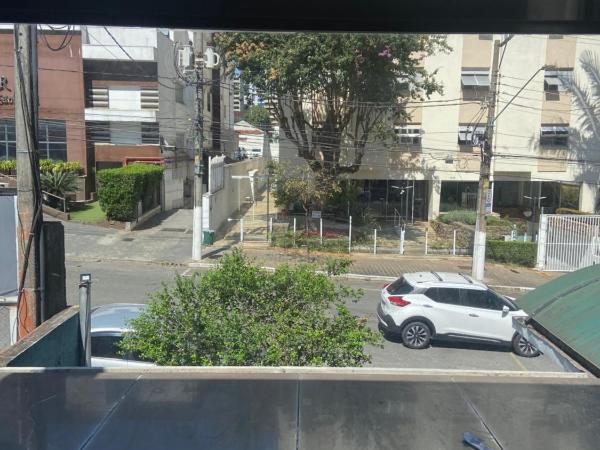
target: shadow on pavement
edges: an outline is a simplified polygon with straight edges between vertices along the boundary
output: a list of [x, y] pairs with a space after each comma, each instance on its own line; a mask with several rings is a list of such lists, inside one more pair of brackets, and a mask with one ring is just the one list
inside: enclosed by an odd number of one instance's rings
[[[431, 343], [431, 347], [438, 348], [445, 348], [460, 349], [482, 351], [496, 351], [508, 353], [513, 351], [509, 345], [477, 343], [457, 341], [439, 340], [434, 339]], [[388, 342], [403, 345], [402, 340], [400, 335], [389, 335], [385, 334], [384, 339]], [[413, 351], [419, 351], [418, 349]]]

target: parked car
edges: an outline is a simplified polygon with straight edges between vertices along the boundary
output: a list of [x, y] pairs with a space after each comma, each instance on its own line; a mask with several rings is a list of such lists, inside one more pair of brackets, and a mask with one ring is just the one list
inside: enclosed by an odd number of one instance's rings
[[513, 317], [527, 317], [526, 313], [518, 308], [512, 300], [495, 292], [484, 284], [462, 273], [432, 272], [407, 273], [382, 289], [380, 302], [377, 312], [380, 328], [384, 333], [398, 335], [406, 347], [414, 349], [422, 349], [428, 347], [432, 339], [445, 339], [510, 345], [516, 354], [527, 357], [538, 356], [538, 350], [513, 330], [512, 321]]
[[142, 361], [136, 355], [130, 354], [121, 355], [118, 345], [122, 339], [125, 332], [130, 331], [128, 324], [130, 320], [136, 318], [144, 309], [146, 305], [140, 304], [134, 304], [116, 303], [101, 306], [94, 309], [91, 314], [91, 363], [92, 367], [141, 367], [154, 366], [154, 364]]

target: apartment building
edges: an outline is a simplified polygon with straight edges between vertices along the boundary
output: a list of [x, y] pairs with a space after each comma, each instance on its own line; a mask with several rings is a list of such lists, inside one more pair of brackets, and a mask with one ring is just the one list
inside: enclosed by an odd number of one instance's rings
[[[580, 104], [571, 82], [588, 89], [590, 80], [581, 61], [582, 57], [600, 55], [600, 38], [593, 36], [515, 35], [501, 52], [500, 83], [495, 122], [492, 169], [493, 211], [522, 217], [532, 210], [534, 202], [550, 213], [562, 206], [595, 213], [600, 172], [599, 135], [587, 130], [584, 125], [590, 109]], [[363, 189], [363, 199], [377, 213], [388, 216], [397, 213], [423, 220], [431, 219], [443, 212], [454, 209], [475, 209], [480, 165], [480, 145], [485, 129], [490, 92], [493, 41], [506, 36], [484, 34], [448, 35], [448, 43], [453, 51], [432, 56], [424, 60], [424, 67], [430, 72], [437, 71], [437, 78], [443, 85], [443, 95], [437, 94], [420, 103], [411, 103], [408, 108], [412, 118], [407, 122], [393, 124], [396, 137], [394, 143], [370, 142], [360, 170], [351, 176]], [[280, 160], [290, 159], [297, 149], [281, 135]], [[517, 92], [531, 79], [521, 93]]]
[[[494, 135], [494, 157], [492, 162], [493, 210], [501, 213], [519, 215], [533, 208], [532, 201], [551, 212], [560, 207], [574, 208], [589, 212], [595, 212], [599, 175], [597, 164], [589, 163], [598, 159], [595, 150], [599, 136], [587, 134], [582, 128], [585, 113], [569, 88], [572, 79], [585, 86], [587, 80], [580, 62], [581, 55], [587, 52], [600, 53], [600, 39], [590, 36], [516, 35], [503, 50]], [[388, 152], [376, 148], [368, 152], [361, 170], [353, 177], [363, 182], [364, 190], [379, 198], [399, 196], [390, 186], [414, 187], [408, 196], [414, 204], [414, 217], [429, 219], [451, 209], [474, 209], [476, 205], [481, 143], [485, 129], [490, 86], [490, 70], [494, 40], [503, 37], [481, 34], [447, 36], [452, 52], [429, 57], [424, 64], [429, 71], [438, 70], [438, 79], [443, 83], [444, 93], [412, 107], [410, 122], [395, 124], [397, 143]], [[518, 92], [533, 75], [531, 82]]]
[[[64, 161], [78, 161], [85, 170], [88, 165], [85, 140], [83, 68], [81, 49], [81, 34], [79, 27], [69, 26], [55, 27], [41, 26], [38, 31], [38, 53], [39, 125], [38, 134], [40, 158]], [[14, 37], [13, 24], [0, 25], [0, 159], [16, 159], [16, 145], [14, 111], [14, 89], [15, 85], [14, 52]], [[80, 186], [78, 198], [84, 198], [87, 176], [79, 178]]]

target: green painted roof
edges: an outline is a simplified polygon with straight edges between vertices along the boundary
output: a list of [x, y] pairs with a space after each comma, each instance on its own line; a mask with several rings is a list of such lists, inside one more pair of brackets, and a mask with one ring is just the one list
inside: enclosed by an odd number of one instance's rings
[[565, 275], [548, 282], [518, 299], [518, 305], [546, 330], [594, 366], [600, 369], [600, 265], [595, 265]]

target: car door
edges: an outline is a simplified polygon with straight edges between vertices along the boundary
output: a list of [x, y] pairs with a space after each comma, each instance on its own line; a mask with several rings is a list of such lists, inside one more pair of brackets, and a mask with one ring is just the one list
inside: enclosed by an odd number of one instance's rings
[[497, 294], [487, 289], [466, 289], [461, 289], [461, 299], [465, 314], [464, 327], [463, 334], [495, 341], [510, 341], [512, 334], [512, 315], [508, 312], [503, 311], [503, 307], [507, 305]]
[[464, 320], [464, 312], [461, 303], [459, 289], [455, 288], [437, 287], [427, 289], [425, 295], [433, 301], [423, 305], [428, 316], [433, 323], [436, 329], [436, 334], [440, 334], [444, 335], [451, 334], [455, 334], [461, 329], [460, 325]]

